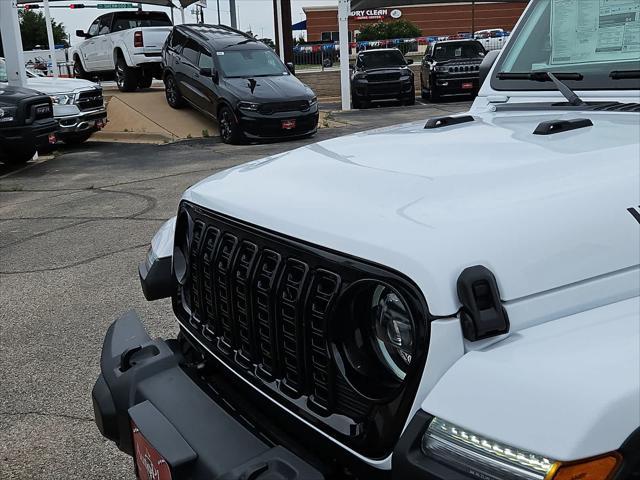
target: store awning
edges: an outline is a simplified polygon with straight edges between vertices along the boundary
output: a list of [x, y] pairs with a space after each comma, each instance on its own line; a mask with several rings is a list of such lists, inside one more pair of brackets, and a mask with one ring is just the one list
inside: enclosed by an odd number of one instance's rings
[[[389, 5], [398, 6], [425, 5], [426, 4], [451, 3], [470, 3], [470, 0], [398, 0], [394, 1], [386, 0], [351, 0], [351, 11], [370, 8], [379, 8], [388, 7]], [[530, 0], [475, 0], [475, 4], [482, 3], [494, 3], [498, 1], [509, 3], [526, 3]]]
[[294, 31], [298, 31], [307, 30], [307, 21], [305, 20], [292, 25], [292, 30]]

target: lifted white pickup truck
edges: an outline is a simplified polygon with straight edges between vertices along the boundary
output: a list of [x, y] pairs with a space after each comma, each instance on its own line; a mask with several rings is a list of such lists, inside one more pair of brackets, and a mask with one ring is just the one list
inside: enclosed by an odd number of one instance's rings
[[532, 0], [504, 50], [485, 56], [482, 87], [470, 112], [327, 140], [219, 172], [186, 190], [175, 217], [156, 234], [139, 270], [147, 299], [169, 297], [181, 332], [176, 340], [151, 340], [135, 313], [126, 314], [110, 327], [103, 346], [100, 375], [93, 392], [96, 421], [103, 434], [135, 457], [139, 471], [157, 479], [156, 468], [170, 469], [171, 479], [550, 480], [637, 480], [640, 476], [640, 75], [639, 1]]
[[153, 78], [161, 78], [161, 51], [164, 43], [172, 28], [171, 19], [163, 12], [143, 11], [110, 13], [100, 16], [92, 23], [87, 32], [77, 30], [76, 35], [85, 39], [73, 50], [74, 72], [77, 78], [91, 78], [114, 72], [118, 87], [123, 92], [133, 91], [139, 88], [147, 88], [151, 85]]

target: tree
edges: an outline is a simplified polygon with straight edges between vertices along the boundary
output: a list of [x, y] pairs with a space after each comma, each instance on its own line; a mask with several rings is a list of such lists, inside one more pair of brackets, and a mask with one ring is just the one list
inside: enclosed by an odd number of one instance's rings
[[[48, 42], [45, 17], [42, 12], [31, 10], [21, 10], [19, 14], [22, 41], [24, 50], [33, 50], [37, 45], [48, 46]], [[68, 47], [67, 36], [64, 25], [56, 22], [52, 19], [52, 25], [54, 41], [55, 44], [62, 44]]]
[[413, 38], [420, 37], [422, 34], [421, 30], [413, 23], [407, 20], [402, 19], [390, 22], [379, 22], [363, 26], [356, 40], [362, 41], [383, 40], [392, 39]]

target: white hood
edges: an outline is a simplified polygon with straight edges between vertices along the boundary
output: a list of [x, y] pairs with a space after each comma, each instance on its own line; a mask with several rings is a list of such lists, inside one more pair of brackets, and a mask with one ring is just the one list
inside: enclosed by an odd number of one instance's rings
[[38, 77], [32, 77], [27, 79], [27, 87], [41, 92], [48, 95], [67, 93], [95, 88], [99, 88], [99, 85], [93, 82], [87, 80], [68, 78]]
[[[640, 227], [627, 208], [640, 206], [640, 115], [634, 113], [575, 112], [535, 112], [477, 114], [475, 122], [425, 131], [424, 121], [325, 141], [224, 171], [197, 184], [185, 193], [186, 199], [214, 210], [306, 241], [392, 267], [411, 278], [420, 286], [434, 315], [451, 315], [459, 309], [455, 285], [460, 272], [470, 265], [485, 265], [496, 275], [503, 300], [514, 300], [631, 267], [640, 265]], [[595, 126], [548, 136], [531, 134], [540, 122], [553, 119], [573, 119], [589, 117]]]

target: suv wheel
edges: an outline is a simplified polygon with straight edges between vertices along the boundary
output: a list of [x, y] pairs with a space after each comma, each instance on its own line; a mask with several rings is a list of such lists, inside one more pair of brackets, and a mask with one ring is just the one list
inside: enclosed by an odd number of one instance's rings
[[167, 102], [172, 108], [177, 109], [184, 107], [184, 101], [180, 92], [179, 92], [175, 78], [169, 73], [164, 80], [165, 86], [165, 94]]
[[436, 103], [440, 101], [440, 94], [435, 87], [435, 85], [432, 85], [429, 91], [429, 101], [433, 103]]
[[78, 56], [75, 56], [74, 63], [73, 71], [74, 73], [74, 77], [80, 79], [87, 79], [88, 77], [87, 72], [85, 71], [80, 59]]
[[415, 88], [414, 86], [411, 90], [411, 91], [404, 101], [404, 104], [408, 106], [415, 105], [416, 100], [415, 93]]
[[123, 57], [119, 57], [116, 63], [116, 69], [115, 71], [116, 81], [118, 88], [121, 92], [131, 92], [136, 90], [138, 86], [138, 81], [139, 73], [136, 68], [128, 67]]
[[153, 77], [151, 76], [149, 72], [142, 72], [139, 79], [138, 83], [138, 87], [142, 89], [146, 89], [151, 87], [153, 81]]
[[225, 106], [221, 108], [221, 109], [218, 115], [218, 123], [221, 137], [224, 142], [230, 144], [235, 144], [240, 142], [242, 135], [238, 124], [233, 113], [229, 107]]

